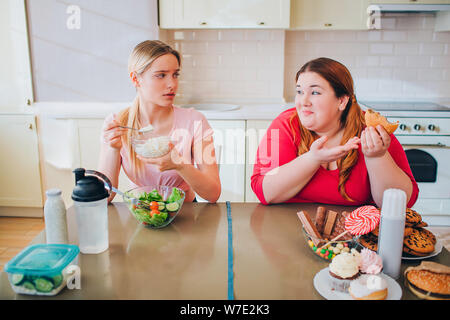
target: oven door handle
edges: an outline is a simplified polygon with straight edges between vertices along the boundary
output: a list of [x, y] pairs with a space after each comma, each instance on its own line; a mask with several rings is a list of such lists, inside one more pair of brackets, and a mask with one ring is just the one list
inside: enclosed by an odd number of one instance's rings
[[402, 146], [409, 147], [434, 147], [443, 148], [447, 147], [446, 145], [439, 142], [435, 144], [411, 144], [405, 143], [401, 144]]

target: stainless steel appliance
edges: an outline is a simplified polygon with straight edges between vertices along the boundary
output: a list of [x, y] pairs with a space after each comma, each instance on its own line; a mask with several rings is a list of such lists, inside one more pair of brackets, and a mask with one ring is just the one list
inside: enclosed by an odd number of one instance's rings
[[398, 120], [400, 124], [395, 134], [405, 151], [414, 176], [419, 186], [419, 197], [413, 208], [423, 215], [426, 222], [430, 225], [443, 225], [450, 226], [450, 108], [442, 104], [423, 102], [373, 102], [367, 101], [359, 103], [364, 107], [374, 109], [387, 117], [389, 121], [394, 122]]

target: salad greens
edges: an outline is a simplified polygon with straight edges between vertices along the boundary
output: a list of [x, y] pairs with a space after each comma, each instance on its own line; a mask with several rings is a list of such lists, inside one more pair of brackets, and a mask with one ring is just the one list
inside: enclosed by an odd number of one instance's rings
[[129, 202], [129, 206], [130, 210], [139, 222], [154, 227], [161, 227], [168, 223], [171, 213], [178, 211], [180, 207], [179, 201], [183, 199], [183, 195], [177, 188], [173, 188], [171, 193], [165, 202], [157, 189], [155, 189], [150, 192], [144, 192], [137, 196], [138, 199], [146, 202], [149, 206], [137, 206]]

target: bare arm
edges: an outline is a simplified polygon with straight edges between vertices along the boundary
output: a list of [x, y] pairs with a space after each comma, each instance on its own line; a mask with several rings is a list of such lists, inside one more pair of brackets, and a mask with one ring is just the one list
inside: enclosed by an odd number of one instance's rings
[[328, 138], [324, 136], [313, 142], [309, 151], [296, 158], [290, 162], [282, 166], [273, 169], [266, 174], [263, 181], [263, 192], [267, 203], [280, 203], [290, 199], [303, 189], [319, 168], [321, 164], [335, 161], [347, 154], [350, 150], [358, 148], [359, 138], [355, 137], [349, 140], [345, 145], [329, 148], [325, 147]]
[[[120, 171], [121, 165], [121, 161], [120, 150], [113, 148], [106, 144], [102, 143], [101, 146], [99, 161], [98, 166], [98, 170], [107, 176], [110, 180], [112, 185], [116, 188], [118, 187], [118, 179]], [[113, 191], [108, 199], [108, 204], [113, 200], [116, 194]]]
[[214, 143], [212, 137], [208, 139], [203, 140], [198, 143], [194, 144], [194, 160], [198, 168], [191, 164], [182, 164], [177, 171], [198, 195], [204, 199], [212, 203], [216, 202], [220, 196], [221, 192], [221, 186], [218, 167], [215, 155]]
[[308, 183], [313, 176], [320, 167], [320, 163], [314, 160], [309, 152], [307, 152], [296, 158], [292, 161], [270, 171], [265, 175], [262, 183], [264, 196], [267, 203], [281, 203], [293, 197], [302, 190], [304, 186]]
[[390, 137], [386, 131], [380, 126], [376, 128], [370, 127], [366, 128], [362, 133], [361, 138], [362, 151], [365, 156], [365, 161], [369, 176], [372, 196], [376, 204], [381, 208], [382, 202], [383, 194], [386, 189], [395, 188], [405, 191], [408, 203], [411, 197], [413, 188], [412, 182], [405, 172], [397, 165], [387, 150], [391, 141]]
[[[121, 163], [120, 149], [122, 145], [121, 136], [126, 133], [126, 129], [117, 128], [118, 124], [112, 117], [108, 117], [105, 121], [102, 130], [100, 153], [98, 165], [97, 169], [109, 178], [113, 186], [117, 188], [118, 184], [118, 179], [120, 171]], [[108, 204], [115, 198], [115, 193], [112, 193], [108, 199]]]

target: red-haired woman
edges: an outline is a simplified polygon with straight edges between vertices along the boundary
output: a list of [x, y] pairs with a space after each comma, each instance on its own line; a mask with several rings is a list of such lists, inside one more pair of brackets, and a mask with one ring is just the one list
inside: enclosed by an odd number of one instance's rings
[[307, 62], [296, 74], [297, 90], [294, 108], [284, 111], [273, 121], [259, 146], [251, 182], [252, 189], [263, 204], [290, 202], [315, 202], [340, 205], [359, 205], [371, 203], [381, 206], [384, 189], [393, 188], [404, 190], [407, 196], [407, 206], [411, 208], [418, 196], [418, 187], [410, 168], [404, 150], [393, 134], [389, 135], [381, 126], [376, 127], [365, 127], [364, 114], [356, 100], [351, 74], [345, 66], [338, 62], [328, 58], [320, 58]]

